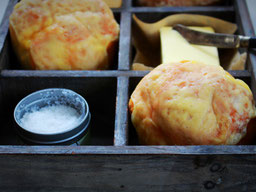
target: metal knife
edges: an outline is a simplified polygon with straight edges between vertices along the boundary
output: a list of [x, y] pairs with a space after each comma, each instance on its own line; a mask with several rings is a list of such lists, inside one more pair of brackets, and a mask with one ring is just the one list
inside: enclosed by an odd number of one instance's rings
[[196, 31], [184, 26], [180, 24], [178, 24], [173, 26], [173, 29], [179, 32], [189, 43], [194, 44], [201, 45], [214, 46], [220, 48], [236, 48], [241, 47], [256, 48], [256, 37], [243, 36], [239, 35], [235, 35], [216, 33], [209, 33]]

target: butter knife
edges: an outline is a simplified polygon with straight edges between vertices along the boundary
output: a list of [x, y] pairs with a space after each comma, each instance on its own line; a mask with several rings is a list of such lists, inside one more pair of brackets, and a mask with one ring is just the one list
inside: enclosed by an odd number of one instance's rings
[[256, 37], [243, 36], [239, 35], [234, 35], [218, 33], [213, 33], [201, 32], [190, 29], [181, 24], [173, 25], [173, 29], [179, 32], [189, 43], [194, 44], [201, 45], [214, 46], [220, 48], [237, 48], [241, 47], [256, 48]]

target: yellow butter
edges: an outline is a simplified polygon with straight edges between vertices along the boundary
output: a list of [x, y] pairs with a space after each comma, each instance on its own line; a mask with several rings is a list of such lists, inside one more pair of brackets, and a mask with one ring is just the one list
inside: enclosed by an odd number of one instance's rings
[[[180, 62], [181, 61], [186, 60], [195, 61], [211, 65], [220, 65], [218, 53], [218, 51], [216, 47], [205, 46], [195, 45], [190, 44], [187, 40], [182, 37], [182, 35], [175, 30], [174, 30], [170, 27], [164, 27], [160, 29], [161, 45], [162, 63]], [[210, 27], [188, 27], [190, 28], [198, 31], [214, 33], [214, 30]]]
[[236, 79], [231, 75], [227, 72], [226, 71], [225, 78], [235, 83], [236, 84], [237, 84], [243, 87], [249, 91], [251, 94], [251, 91], [248, 85], [243, 81], [239, 79]]
[[122, 0], [104, 0], [110, 8], [120, 8], [122, 4]]

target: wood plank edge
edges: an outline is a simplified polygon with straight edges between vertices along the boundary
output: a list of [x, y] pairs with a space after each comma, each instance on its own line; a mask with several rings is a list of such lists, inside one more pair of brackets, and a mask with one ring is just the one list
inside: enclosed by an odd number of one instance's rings
[[25, 154], [30, 155], [95, 155], [93, 154], [102, 155], [145, 155], [149, 154], [164, 155], [246, 155], [244, 154], [251, 155], [256, 155], [256, 146], [252, 145], [242, 145], [224, 146], [226, 145], [218, 146], [205, 145], [203, 146], [10, 146], [4, 145], [6, 146], [0, 146], [0, 155], [8, 154], [11, 155]]
[[128, 111], [127, 107], [128, 103], [128, 95], [129, 79], [126, 77], [118, 77], [117, 89], [116, 106], [115, 121], [114, 140], [114, 145], [117, 146], [124, 146], [128, 144], [128, 122], [127, 124], [128, 118]]
[[[41, 70], [43, 71], [37, 70], [2, 70], [0, 73], [0, 78], [17, 78], [22, 77], [26, 78], [35, 77], [42, 77], [49, 78], [53, 77], [54, 79], [55, 77], [62, 78], [60, 77], [67, 78], [71, 78], [76, 77], [80, 78], [89, 77], [116, 77], [120, 76], [135, 77], [142, 77], [149, 73], [151, 71], [136, 71], [116, 70], [95, 71], [74, 71], [52, 70], [46, 71], [48, 70]], [[238, 70], [236, 71], [232, 70], [227, 71], [236, 78], [251, 77], [250, 71], [246, 70]]]
[[197, 12], [218, 12], [234, 12], [234, 6], [204, 6], [198, 7], [200, 6], [196, 6], [192, 7], [133, 7], [128, 11], [135, 13], [152, 13], [156, 12], [159, 13], [163, 13], [167, 12], [171, 14], [171, 13], [175, 13], [180, 12], [180, 13], [187, 12], [192, 12], [190, 13]]

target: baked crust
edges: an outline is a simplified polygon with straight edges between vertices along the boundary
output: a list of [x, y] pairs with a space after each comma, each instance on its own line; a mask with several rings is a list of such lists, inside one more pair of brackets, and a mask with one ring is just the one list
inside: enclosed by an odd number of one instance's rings
[[119, 26], [115, 20], [112, 12], [104, 1], [97, 0], [23, 0], [16, 5], [13, 12], [10, 17], [10, 32], [13, 46], [17, 54], [25, 68], [33, 69], [48, 70], [62, 69], [63, 70], [84, 70], [107, 69], [109, 66], [111, 58], [113, 54], [108, 52], [118, 40], [119, 32]]
[[241, 80], [235, 79], [220, 66], [212, 66], [194, 62], [185, 61], [182, 63], [162, 64], [153, 70], [141, 80], [132, 94], [129, 104], [129, 108], [131, 112], [131, 118], [140, 140], [142, 144], [157, 145], [205, 145], [228, 144], [237, 144], [246, 133], [246, 128], [249, 121], [255, 117], [255, 108], [252, 93], [246, 84]]

